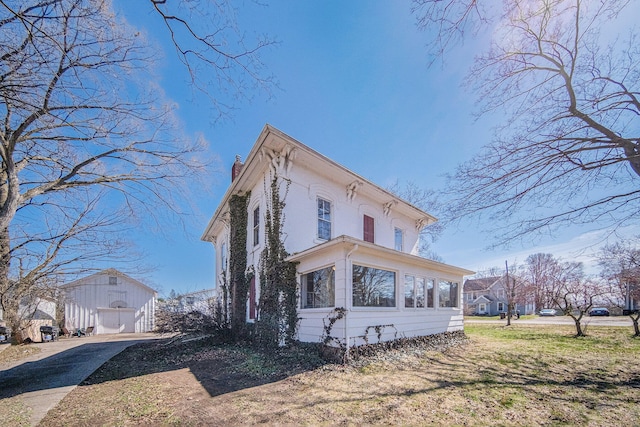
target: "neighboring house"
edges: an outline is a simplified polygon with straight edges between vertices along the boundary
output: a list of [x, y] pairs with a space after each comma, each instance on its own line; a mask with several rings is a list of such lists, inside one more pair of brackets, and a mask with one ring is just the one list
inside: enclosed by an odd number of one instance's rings
[[[56, 304], [53, 299], [40, 297], [32, 297], [31, 299], [25, 298], [21, 299], [19, 307], [18, 318], [29, 320], [48, 320], [55, 321], [56, 311]], [[2, 308], [0, 308], [0, 325], [3, 326], [5, 325]]]
[[94, 326], [94, 334], [131, 333], [139, 333], [153, 331], [156, 301], [156, 291], [140, 282], [114, 269], [108, 269], [103, 271], [61, 286], [65, 294], [65, 327], [71, 332], [79, 328], [85, 329]]
[[18, 340], [21, 342], [28, 338], [33, 342], [42, 342], [42, 337], [40, 331], [40, 326], [57, 326], [56, 315], [56, 303], [53, 299], [41, 297], [25, 298], [20, 301], [18, 318], [22, 319]]
[[623, 279], [625, 287], [624, 294], [624, 301], [623, 314], [626, 315], [637, 312], [640, 308], [640, 283], [637, 279], [640, 275], [636, 269], [632, 270], [625, 270], [623, 274], [624, 279]]
[[53, 299], [36, 297], [29, 301], [26, 300], [22, 301], [19, 308], [20, 312], [19, 316], [24, 319], [39, 320], [45, 320], [53, 322], [51, 325], [53, 326], [56, 320], [56, 303]]
[[[474, 315], [483, 315], [492, 316], [507, 312], [508, 308], [508, 301], [507, 288], [505, 285], [506, 276], [498, 276], [465, 280], [463, 292], [464, 308], [465, 314]], [[522, 295], [517, 295], [515, 303], [514, 310], [520, 312], [520, 314], [532, 314], [536, 311], [534, 305], [523, 300]]]
[[369, 342], [386, 341], [396, 338], [421, 336], [463, 329], [462, 286], [463, 276], [474, 272], [417, 256], [420, 230], [436, 221], [434, 217], [313, 150], [271, 126], [266, 124], [243, 165], [237, 157], [232, 169], [232, 182], [201, 238], [214, 244], [216, 252], [216, 276], [219, 289], [228, 276], [230, 247], [229, 204], [231, 196], [249, 194], [246, 249], [248, 269], [256, 272], [251, 282], [246, 310], [246, 321], [251, 322], [258, 316], [257, 305], [260, 295], [259, 257], [265, 246], [265, 214], [268, 204], [268, 190], [273, 177], [277, 175], [282, 182], [283, 214], [283, 235], [285, 248], [290, 255], [288, 261], [296, 262], [298, 275], [299, 317], [298, 340], [305, 342], [319, 342], [324, 332], [324, 327], [340, 308], [345, 308], [347, 315], [333, 324], [331, 335], [341, 342], [356, 345], [363, 343], [366, 334]]

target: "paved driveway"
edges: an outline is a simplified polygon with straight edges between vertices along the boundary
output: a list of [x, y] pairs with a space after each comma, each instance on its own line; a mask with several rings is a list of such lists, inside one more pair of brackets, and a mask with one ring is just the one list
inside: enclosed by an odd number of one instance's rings
[[160, 338], [154, 334], [118, 334], [116, 335], [99, 335], [88, 337], [62, 338], [56, 342], [30, 344], [41, 348], [41, 352], [25, 359], [0, 366], [0, 399], [18, 397], [31, 411], [31, 425], [37, 425], [51, 408], [55, 407], [73, 388], [85, 379], [105, 362], [129, 346], [146, 340]]

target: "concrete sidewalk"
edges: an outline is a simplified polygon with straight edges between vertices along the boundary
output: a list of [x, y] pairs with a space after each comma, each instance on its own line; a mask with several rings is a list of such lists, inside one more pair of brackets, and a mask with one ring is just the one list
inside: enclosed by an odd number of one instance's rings
[[88, 337], [80, 337], [62, 338], [54, 342], [30, 344], [40, 348], [41, 352], [21, 360], [0, 365], [0, 399], [15, 398], [31, 410], [30, 417], [30, 425], [35, 426], [43, 419], [47, 412], [58, 404], [66, 395], [104, 363], [131, 345], [152, 339], [161, 339], [158, 334], [116, 334], [112, 335], [99, 335]]

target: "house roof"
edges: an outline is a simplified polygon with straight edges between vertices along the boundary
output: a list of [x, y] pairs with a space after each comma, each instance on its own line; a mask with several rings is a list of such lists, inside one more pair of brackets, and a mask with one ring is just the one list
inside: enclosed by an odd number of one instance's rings
[[497, 276], [493, 277], [489, 277], [470, 279], [465, 280], [463, 287], [463, 292], [475, 291], [479, 291], [489, 289], [495, 282], [501, 278], [501, 276]]
[[109, 268], [82, 278], [76, 280], [60, 286], [62, 288], [66, 288], [75, 286], [88, 284], [86, 282], [95, 277], [102, 276], [110, 276], [123, 277], [135, 284], [155, 294], [158, 292], [152, 288], [133, 278], [113, 268]]
[[230, 185], [203, 233], [201, 239], [207, 241], [212, 241], [218, 232], [217, 228], [227, 211], [228, 201], [231, 195], [250, 191], [253, 186], [274, 163], [269, 153], [288, 153], [294, 167], [302, 167], [315, 172], [325, 177], [329, 180], [337, 181], [345, 184], [345, 192], [347, 186], [354, 186], [359, 194], [366, 195], [415, 220], [417, 228], [422, 228], [437, 221], [436, 218], [390, 192], [337, 163], [270, 125], [266, 124], [247, 157], [241, 171]]
[[480, 300], [483, 300], [490, 303], [494, 301], [494, 300], [491, 296], [487, 295], [481, 295], [472, 302], [475, 304], [482, 301]]
[[309, 256], [342, 248], [349, 250], [354, 249], [358, 251], [362, 251], [372, 253], [378, 256], [383, 256], [388, 259], [402, 261], [423, 267], [451, 274], [466, 276], [475, 273], [469, 270], [435, 261], [418, 256], [398, 251], [348, 236], [343, 235], [313, 247], [289, 256], [286, 260], [294, 262], [299, 261]]

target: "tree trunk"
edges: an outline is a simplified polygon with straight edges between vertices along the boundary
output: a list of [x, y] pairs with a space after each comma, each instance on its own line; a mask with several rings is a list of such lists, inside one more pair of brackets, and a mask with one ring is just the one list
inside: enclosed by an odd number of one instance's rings
[[580, 320], [582, 319], [574, 317], [573, 316], [574, 323], [575, 321], [576, 333], [576, 337], [582, 337], [586, 336], [583, 331], [582, 328]]
[[640, 337], [640, 330], [639, 326], [640, 314], [640, 310], [636, 315], [636, 316], [631, 315], [630, 318], [632, 319], [634, 328], [634, 336], [636, 337]]
[[11, 256], [10, 251], [10, 241], [8, 229], [6, 228], [0, 232], [0, 303], [3, 313], [3, 318], [7, 325], [12, 330], [12, 337], [16, 338], [20, 325], [20, 319], [18, 319], [18, 314], [19, 298], [15, 293], [14, 284], [9, 278]]

